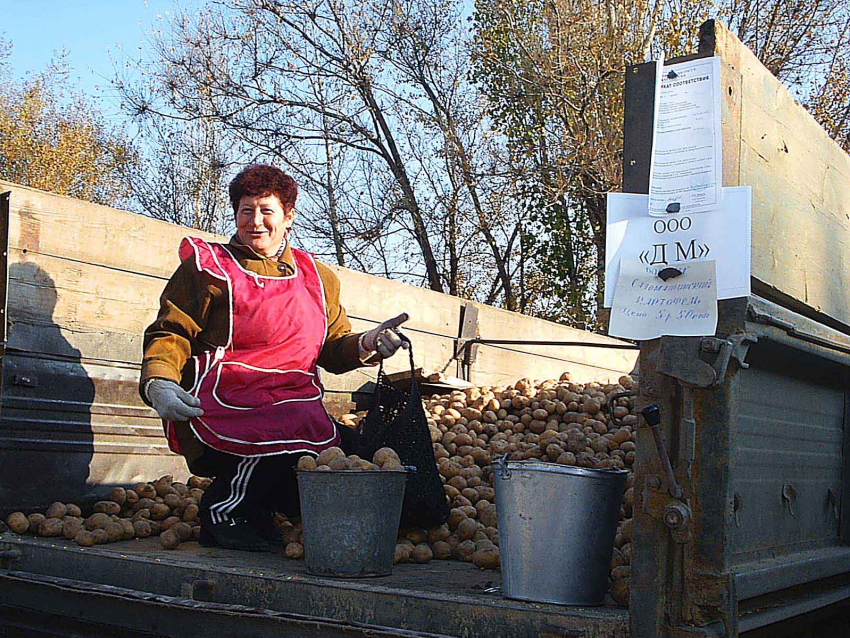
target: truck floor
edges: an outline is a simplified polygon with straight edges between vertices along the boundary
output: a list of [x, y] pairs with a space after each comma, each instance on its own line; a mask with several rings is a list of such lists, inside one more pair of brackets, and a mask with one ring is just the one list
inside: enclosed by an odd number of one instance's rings
[[220, 636], [369, 636], [554, 637], [621, 638], [628, 635], [628, 610], [614, 607], [570, 607], [508, 600], [486, 590], [501, 583], [500, 574], [455, 561], [433, 561], [427, 565], [397, 565], [391, 576], [365, 579], [333, 579], [308, 575], [303, 561], [288, 560], [280, 547], [269, 553], [250, 553], [203, 547], [195, 542], [184, 543], [176, 550], [163, 550], [155, 538], [137, 539], [83, 549], [64, 539], [47, 539], [0, 533], [0, 602], [8, 628], [19, 622], [31, 629], [27, 635], [87, 635], [82, 629], [76, 633], [35, 633], [34, 627], [13, 619], [31, 615], [49, 624], [50, 617], [71, 618], [77, 623], [100, 623], [102, 630], [89, 635], [109, 636], [107, 628], [114, 628], [126, 636], [184, 636], [216, 633]]

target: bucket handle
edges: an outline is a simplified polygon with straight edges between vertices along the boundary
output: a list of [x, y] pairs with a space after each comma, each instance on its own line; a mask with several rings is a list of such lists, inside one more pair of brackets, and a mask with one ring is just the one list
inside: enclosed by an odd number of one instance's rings
[[512, 477], [512, 473], [508, 466], [508, 454], [504, 454], [494, 462], [500, 467], [500, 478], [503, 480], [508, 480]]

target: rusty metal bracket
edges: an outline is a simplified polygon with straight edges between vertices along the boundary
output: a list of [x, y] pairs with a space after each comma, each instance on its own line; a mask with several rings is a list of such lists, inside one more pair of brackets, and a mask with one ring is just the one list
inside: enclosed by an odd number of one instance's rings
[[681, 500], [671, 495], [670, 485], [658, 475], [648, 475], [645, 480], [641, 496], [642, 500], [641, 504], [643, 512], [664, 524], [670, 532], [674, 541], [683, 545], [691, 540], [692, 513], [689, 506]]
[[657, 370], [660, 373], [675, 379], [690, 386], [704, 388], [714, 385], [717, 381], [718, 377], [714, 368], [700, 358], [702, 340], [698, 337], [686, 337], [664, 336], [660, 342]]
[[458, 360], [458, 376], [467, 381], [471, 380], [471, 369], [477, 357], [477, 353], [478, 347], [476, 343], [472, 343], [479, 335], [478, 308], [472, 304], [468, 303], [463, 306], [461, 324], [458, 339], [456, 340], [454, 358]]
[[[661, 338], [658, 372], [671, 377], [686, 385], [695, 388], [715, 388], [725, 377], [730, 360], [735, 360], [741, 368], [747, 368], [745, 357], [750, 346], [758, 341], [756, 337], [746, 334], [736, 334], [724, 339], [712, 337], [680, 337], [666, 336]], [[715, 355], [714, 361], [709, 363], [703, 359], [703, 355]]]

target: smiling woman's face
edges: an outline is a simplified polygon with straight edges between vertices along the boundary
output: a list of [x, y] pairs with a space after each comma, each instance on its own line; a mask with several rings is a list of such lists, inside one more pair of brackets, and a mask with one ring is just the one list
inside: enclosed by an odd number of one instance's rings
[[282, 243], [286, 232], [292, 225], [294, 218], [294, 208], [285, 209], [277, 196], [246, 196], [240, 199], [236, 214], [237, 235], [241, 242], [263, 256], [270, 257], [276, 254]]

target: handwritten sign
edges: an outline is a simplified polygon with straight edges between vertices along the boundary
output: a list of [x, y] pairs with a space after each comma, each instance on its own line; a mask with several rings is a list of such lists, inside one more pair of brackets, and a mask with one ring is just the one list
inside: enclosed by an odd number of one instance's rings
[[648, 340], [666, 335], [687, 336], [706, 336], [715, 334], [717, 323], [717, 297], [715, 261], [694, 262], [681, 267], [682, 274], [666, 281], [647, 273], [643, 265], [633, 260], [623, 260], [621, 264], [610, 318], [609, 335], [637, 340]]
[[722, 145], [720, 68], [719, 56], [694, 60], [662, 67], [657, 85], [654, 127], [654, 143], [650, 173], [649, 200], [649, 215], [664, 216], [669, 213], [694, 213], [720, 209], [722, 202]]
[[656, 275], [663, 267], [709, 260], [716, 260], [717, 288], [718, 299], [725, 299], [750, 295], [751, 231], [751, 188], [745, 187], [724, 188], [723, 208], [716, 212], [692, 214], [669, 214], [662, 218], [646, 215], [648, 195], [617, 193], [608, 193], [606, 249], [606, 268], [604, 306], [611, 307], [621, 260], [634, 260], [643, 265], [647, 275]]

